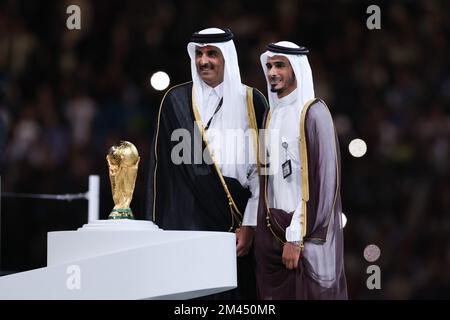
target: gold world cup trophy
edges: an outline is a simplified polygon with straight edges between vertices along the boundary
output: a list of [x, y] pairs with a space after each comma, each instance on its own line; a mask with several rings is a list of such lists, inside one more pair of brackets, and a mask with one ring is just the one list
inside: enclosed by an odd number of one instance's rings
[[140, 157], [139, 156], [137, 148], [131, 143], [127, 141], [122, 141], [111, 147], [106, 158], [108, 164], [113, 200], [115, 205], [107, 219], [134, 219], [134, 217], [130, 205], [135, 185]]

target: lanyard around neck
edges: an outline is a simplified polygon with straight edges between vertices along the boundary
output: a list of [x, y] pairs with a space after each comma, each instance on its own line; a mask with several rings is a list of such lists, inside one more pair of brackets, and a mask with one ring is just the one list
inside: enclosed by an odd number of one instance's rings
[[223, 103], [223, 96], [220, 100], [218, 105], [215, 110], [213, 115], [211, 117], [204, 129], [205, 131], [208, 130], [209, 127], [214, 117], [220, 109]]

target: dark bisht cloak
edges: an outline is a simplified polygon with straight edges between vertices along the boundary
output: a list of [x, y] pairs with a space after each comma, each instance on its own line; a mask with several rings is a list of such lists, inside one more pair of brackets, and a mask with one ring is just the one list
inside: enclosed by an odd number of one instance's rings
[[[230, 210], [228, 197], [218, 173], [214, 165], [203, 162], [203, 154], [211, 164], [195, 119], [192, 104], [192, 81], [172, 88], [167, 92], [161, 104], [151, 151], [149, 183], [147, 195], [149, 201], [146, 212], [146, 218], [153, 221], [162, 229], [182, 230], [228, 231], [238, 227], [239, 222], [234, 220]], [[248, 189], [242, 187], [237, 179], [227, 177], [223, 177], [230, 193], [239, 211], [243, 214], [250, 194]], [[251, 100], [254, 106], [254, 121], [256, 126], [260, 126], [267, 104], [263, 95], [255, 89], [251, 89]], [[176, 164], [171, 160], [172, 151], [189, 160], [191, 164]], [[183, 150], [190, 150], [190, 155], [184, 155], [180, 143], [187, 145]], [[177, 131], [180, 135], [171, 135], [177, 129], [183, 129]]]
[[298, 195], [303, 202], [305, 209], [303, 222], [306, 227], [302, 231], [304, 243], [304, 250], [300, 259], [298, 268], [294, 270], [288, 270], [282, 262], [283, 242], [285, 242], [285, 231], [291, 222], [292, 214], [275, 208], [267, 208], [265, 190], [267, 181], [266, 176], [261, 176], [258, 222], [255, 238], [256, 273], [259, 299], [347, 299], [346, 279], [344, 271], [343, 250], [344, 246], [341, 216], [340, 179], [340, 156], [338, 140], [330, 113], [323, 101], [315, 99], [307, 104], [303, 109], [300, 121], [300, 154], [302, 169], [302, 195]]
[[[203, 162], [203, 154], [209, 155], [197, 125], [192, 103], [192, 81], [172, 88], [167, 92], [161, 104], [154, 138], [151, 151], [148, 197], [147, 218], [154, 221], [159, 227], [168, 230], [232, 231], [236, 229], [240, 224], [238, 211], [243, 215], [248, 200], [251, 195], [250, 191], [242, 186], [238, 180], [230, 177], [222, 177], [208, 157], [208, 163]], [[238, 294], [217, 296], [214, 298], [256, 298], [256, 290], [254, 280], [254, 268], [253, 255], [238, 258]], [[250, 127], [260, 127], [267, 103], [263, 95], [255, 89], [248, 88], [247, 95]], [[181, 154], [186, 159], [190, 159], [190, 164], [176, 164], [172, 161], [171, 154], [176, 146], [180, 147], [180, 141], [187, 144], [185, 150], [191, 151], [189, 155]], [[176, 131], [186, 138], [182, 139], [171, 135], [177, 129], [183, 129]], [[230, 195], [234, 205], [230, 205]]]

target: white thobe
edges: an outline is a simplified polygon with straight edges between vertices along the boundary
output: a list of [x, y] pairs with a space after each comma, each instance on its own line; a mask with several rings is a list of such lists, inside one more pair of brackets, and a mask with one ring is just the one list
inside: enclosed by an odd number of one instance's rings
[[[223, 176], [237, 179], [244, 188], [249, 188], [251, 195], [247, 203], [242, 222], [242, 226], [256, 226], [259, 194], [259, 184], [257, 168], [255, 161], [249, 161], [245, 155], [249, 152], [246, 148], [254, 148], [254, 146], [243, 143], [238, 139], [232, 139], [228, 133], [222, 130], [223, 136], [210, 133], [218, 129], [223, 129], [222, 116], [224, 108], [220, 108], [218, 112], [214, 115], [214, 113], [223, 95], [223, 83], [213, 88], [202, 82], [203, 88], [203, 104], [198, 107], [201, 119], [205, 127], [212, 117], [207, 134], [207, 138], [211, 152], [215, 157], [219, 168]], [[229, 150], [235, 150], [236, 162], [228, 157], [232, 154]], [[247, 120], [245, 128], [242, 128], [244, 132], [250, 128]], [[247, 159], [245, 162], [238, 159]]]
[[[274, 208], [281, 209], [289, 213], [293, 212], [290, 225], [286, 230], [286, 240], [290, 242], [301, 241], [301, 200], [300, 145], [300, 131], [299, 127], [301, 110], [302, 106], [297, 102], [294, 90], [292, 93], [280, 99], [276, 99], [276, 105], [271, 107], [271, 114], [268, 129], [268, 137], [267, 141], [268, 151], [268, 161], [270, 170], [270, 174], [268, 180], [268, 201], [269, 207]], [[291, 162], [291, 174], [285, 178], [283, 176], [282, 164], [290, 160]]]

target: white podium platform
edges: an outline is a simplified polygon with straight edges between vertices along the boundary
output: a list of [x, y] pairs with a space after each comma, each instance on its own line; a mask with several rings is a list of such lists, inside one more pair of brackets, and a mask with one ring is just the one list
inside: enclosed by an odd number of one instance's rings
[[237, 287], [235, 237], [234, 233], [193, 231], [164, 231], [157, 228], [151, 221], [123, 220], [98, 220], [75, 231], [48, 232], [48, 250], [47, 267], [0, 277], [0, 299], [186, 299], [195, 298], [232, 289]]

